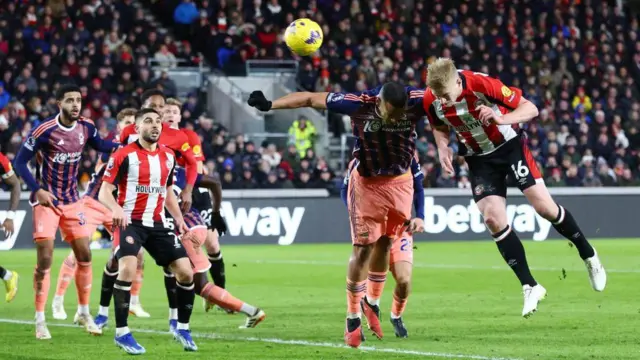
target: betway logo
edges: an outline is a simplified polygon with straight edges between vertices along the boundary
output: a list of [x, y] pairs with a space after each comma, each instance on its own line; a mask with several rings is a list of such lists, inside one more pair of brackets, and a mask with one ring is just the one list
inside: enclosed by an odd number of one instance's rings
[[[11, 250], [14, 246], [17, 238], [21, 230], [22, 225], [26, 216], [26, 211], [22, 210], [18, 210], [15, 212], [14, 223], [14, 234], [8, 239], [4, 240], [4, 233], [0, 231], [0, 251], [7, 250]], [[0, 224], [5, 220], [7, 215], [7, 211], [0, 211]]]
[[[454, 233], [465, 233], [469, 231], [476, 233], [481, 233], [486, 231], [482, 216], [477, 206], [473, 200], [469, 200], [469, 206], [459, 205], [454, 205], [447, 209], [441, 205], [436, 205], [434, 197], [427, 196], [425, 199], [425, 232], [435, 234], [441, 233], [448, 229], [450, 231]], [[531, 205], [527, 204], [519, 205], [507, 205], [506, 210], [509, 223], [517, 233], [533, 233], [532, 240], [541, 241], [547, 239], [551, 227], [551, 223], [537, 214]]]
[[293, 243], [299, 228], [305, 211], [304, 207], [295, 207], [292, 213], [288, 207], [253, 207], [249, 208], [241, 207], [234, 209], [231, 202], [224, 201], [221, 205], [221, 212], [225, 219], [228, 227], [228, 231], [231, 236], [253, 236], [256, 231], [259, 236], [278, 236], [278, 245], [289, 245]]

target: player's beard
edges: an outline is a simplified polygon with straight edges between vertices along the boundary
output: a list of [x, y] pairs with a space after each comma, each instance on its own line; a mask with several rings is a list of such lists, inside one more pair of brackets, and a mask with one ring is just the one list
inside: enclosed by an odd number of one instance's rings
[[159, 139], [160, 135], [160, 133], [157, 134], [159, 135], [153, 135], [151, 131], [150, 131], [143, 134], [142, 135], [143, 140], [148, 143], [151, 144], [157, 143]]
[[62, 108], [62, 113], [65, 119], [72, 121], [77, 121], [79, 117], [79, 112], [78, 110], [78, 115], [73, 116], [71, 110], [69, 110]]

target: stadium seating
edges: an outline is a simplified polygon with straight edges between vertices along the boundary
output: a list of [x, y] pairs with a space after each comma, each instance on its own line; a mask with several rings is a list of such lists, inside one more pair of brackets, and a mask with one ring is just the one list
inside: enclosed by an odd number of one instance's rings
[[[516, 2], [471, 0], [406, 2], [400, 1], [268, 1], [152, 0], [141, 2], [180, 39], [178, 45], [149, 25], [144, 12], [126, 1], [96, 8], [76, 1], [70, 10], [63, 7], [37, 8], [27, 2], [11, 4], [1, 14], [2, 37], [0, 41], [1, 67], [4, 77], [0, 92], [0, 106], [5, 115], [0, 120], [2, 150], [11, 155], [30, 128], [55, 111], [50, 102], [50, 91], [61, 81], [74, 80], [87, 87], [87, 114], [98, 119], [102, 133], [107, 136], [113, 127], [113, 114], [125, 104], [135, 103], [134, 94], [155, 83], [145, 71], [151, 57], [168, 67], [174, 66], [173, 56], [192, 64], [203, 61], [193, 54], [202, 53], [208, 63], [232, 75], [242, 75], [245, 60], [255, 58], [283, 58], [292, 56], [282, 43], [281, 30], [295, 18], [308, 15], [320, 23], [326, 34], [321, 53], [301, 60], [299, 86], [310, 91], [342, 90], [355, 91], [374, 87], [385, 81], [393, 80], [424, 87], [426, 66], [438, 56], [452, 57], [459, 67], [484, 72], [522, 90], [540, 109], [540, 116], [525, 127], [533, 153], [550, 186], [635, 186], [640, 176], [640, 103], [638, 99], [640, 76], [640, 46], [638, 40], [638, 17], [603, 0], [539, 2], [530, 0]], [[201, 134], [206, 144], [209, 168], [218, 172], [226, 187], [285, 187], [332, 186], [333, 171], [320, 159], [308, 158], [312, 171], [292, 172], [306, 167], [298, 156], [275, 166], [272, 146], [245, 143], [208, 119], [196, 122], [204, 107], [195, 97], [186, 107], [191, 125]], [[455, 179], [442, 175], [428, 124], [422, 122], [418, 129], [418, 145], [427, 187], [468, 187], [468, 168], [459, 160]], [[289, 149], [278, 149], [285, 160]], [[39, 56], [51, 52], [63, 57]], [[333, 132], [345, 131], [340, 125]], [[113, 33], [114, 20], [119, 26]]]

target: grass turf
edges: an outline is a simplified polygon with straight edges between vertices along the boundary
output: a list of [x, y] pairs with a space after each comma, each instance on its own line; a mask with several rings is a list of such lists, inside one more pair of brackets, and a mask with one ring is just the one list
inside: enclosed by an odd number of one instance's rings
[[[604, 293], [597, 293], [591, 289], [583, 263], [566, 241], [527, 242], [525, 246], [534, 275], [548, 290], [548, 298], [539, 306], [539, 312], [527, 320], [520, 318], [522, 298], [519, 284], [491, 242], [417, 243], [412, 293], [404, 318], [410, 335], [409, 339], [396, 339], [388, 320], [394, 281], [389, 279], [382, 299], [384, 339], [380, 341], [369, 335], [364, 345], [377, 348], [367, 352], [342, 347], [345, 309], [345, 272], [350, 250], [349, 245], [225, 246], [223, 250], [227, 271], [228, 290], [237, 297], [263, 308], [268, 318], [255, 329], [237, 329], [244, 320], [244, 315], [227, 315], [220, 312], [205, 313], [197, 296], [191, 329], [200, 337], [195, 339], [200, 348], [198, 353], [186, 353], [167, 335], [167, 304], [160, 269], [148, 258], [141, 296], [142, 305], [153, 317], [149, 319], [130, 318], [130, 325], [139, 342], [148, 349], [145, 357], [156, 359], [188, 358], [193, 359], [359, 359], [365, 356], [372, 359], [443, 359], [448, 358], [471, 359], [638, 359], [637, 330], [640, 325], [637, 255], [640, 251], [640, 242], [635, 240], [600, 240], [594, 242], [609, 273], [609, 283]], [[32, 275], [36, 251], [17, 250], [0, 253], [0, 264], [21, 274], [19, 295], [11, 304], [0, 303], [0, 359], [78, 359], [82, 358], [121, 359], [127, 355], [113, 345], [113, 327], [107, 328], [103, 337], [91, 337], [71, 324], [76, 304], [74, 285], [70, 286], [66, 299], [67, 321], [52, 320], [50, 310], [58, 269], [68, 250], [59, 249], [55, 255], [47, 314], [53, 340], [37, 341], [34, 336]], [[108, 251], [94, 251], [94, 281], [91, 312], [96, 313], [102, 272]]]

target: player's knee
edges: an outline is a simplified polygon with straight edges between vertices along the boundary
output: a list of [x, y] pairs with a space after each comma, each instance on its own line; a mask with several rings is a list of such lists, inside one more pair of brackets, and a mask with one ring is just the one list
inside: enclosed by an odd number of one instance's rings
[[144, 253], [141, 248], [141, 250], [137, 255], [137, 269], [141, 270], [142, 269], [144, 268]]
[[397, 291], [401, 296], [406, 297], [409, 293], [411, 289], [411, 276], [407, 274], [405, 275], [400, 275], [396, 277], [396, 283]]
[[92, 256], [90, 251], [79, 251], [81, 252], [75, 254], [77, 255], [75, 256], [78, 262], [91, 262], [92, 260]]
[[118, 261], [113, 254], [107, 262], [106, 266], [108, 271], [112, 273], [118, 272], [119, 267], [118, 265]]
[[391, 247], [392, 243], [391, 240], [391, 238], [387, 236], [383, 236], [375, 243], [375, 247], [380, 249], [384, 251], [388, 251]]
[[191, 267], [190, 262], [185, 258], [183, 258], [174, 262], [171, 267], [172, 272], [174, 273], [177, 281], [181, 283], [185, 284], [193, 282], [193, 271]]
[[39, 254], [37, 262], [37, 269], [43, 271], [48, 270], [51, 268], [52, 264], [53, 255], [48, 253], [44, 254]]
[[118, 262], [118, 266], [119, 270], [118, 279], [124, 281], [133, 281], [136, 275], [137, 262], [137, 258], [134, 256], [126, 256], [121, 258]]
[[220, 251], [219, 239], [217, 233], [213, 231], [208, 231], [208, 232], [205, 243], [205, 249], [206, 247], [208, 253], [216, 253]]
[[351, 259], [351, 261], [355, 261], [358, 265], [362, 265], [366, 264], [374, 248], [374, 244], [368, 244], [370, 245], [359, 246], [355, 246], [353, 247], [353, 251]]
[[504, 229], [507, 225], [506, 217], [502, 215], [501, 212], [496, 209], [491, 208], [487, 208], [483, 214], [485, 224], [491, 233], [496, 233]]

